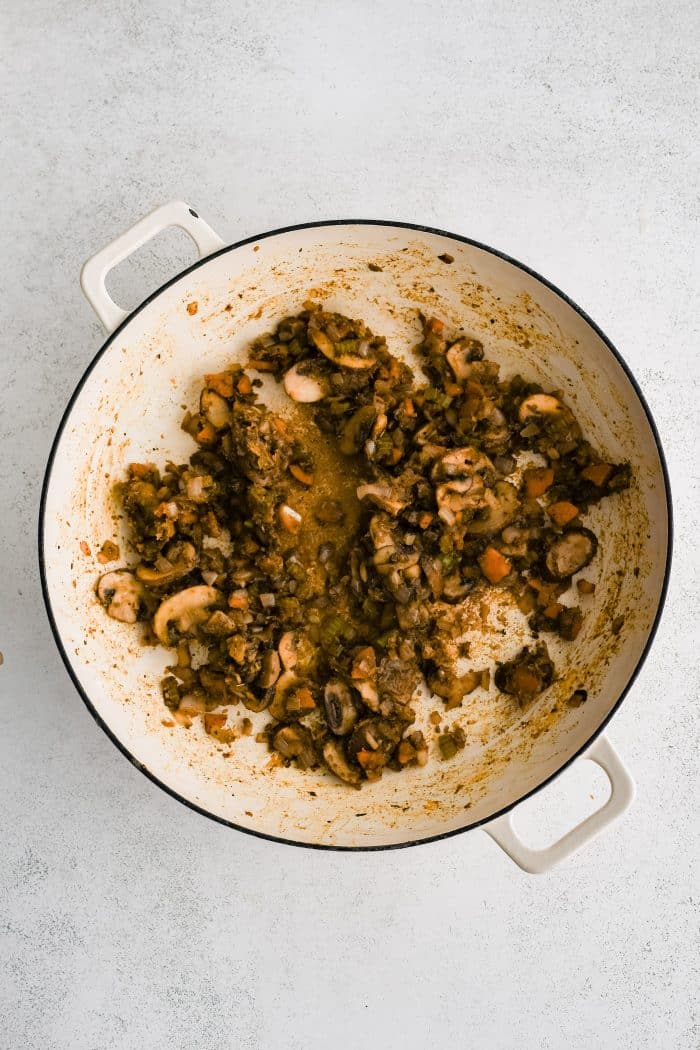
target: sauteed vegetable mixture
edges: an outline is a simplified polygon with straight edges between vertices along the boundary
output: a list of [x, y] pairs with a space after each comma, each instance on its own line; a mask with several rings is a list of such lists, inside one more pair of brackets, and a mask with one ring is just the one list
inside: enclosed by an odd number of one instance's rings
[[[494, 671], [495, 686], [523, 706], [550, 685], [557, 674], [546, 645], [547, 634], [573, 641], [584, 623], [581, 603], [595, 588], [584, 576], [571, 580], [594, 559], [599, 540], [583, 523], [590, 505], [630, 485], [630, 465], [605, 462], [588, 441], [559, 391], [546, 391], [516, 375], [504, 381], [480, 343], [434, 318], [422, 318], [423, 338], [416, 350], [424, 375], [419, 378], [364, 324], [310, 303], [251, 345], [248, 365], [205, 376], [198, 411], [186, 415], [182, 425], [197, 445], [187, 464], [132, 464], [117, 492], [138, 564], [104, 574], [96, 591], [109, 616], [127, 623], [145, 622], [146, 640], [172, 649], [176, 655], [161, 688], [173, 720], [187, 726], [200, 715], [207, 733], [225, 745], [239, 734], [227, 718], [232, 704], [269, 716], [259, 738], [282, 760], [303, 769], [323, 765], [352, 787], [428, 760], [427, 739], [416, 727], [415, 692], [423, 681], [447, 710], [459, 706], [467, 693], [490, 684], [490, 668], [459, 672], [466, 605], [494, 588], [507, 592], [529, 621], [534, 642]], [[259, 400], [257, 373], [270, 373], [285, 389], [290, 411], [275, 413]], [[468, 742], [460, 727], [438, 735], [439, 755], [448, 760]]]

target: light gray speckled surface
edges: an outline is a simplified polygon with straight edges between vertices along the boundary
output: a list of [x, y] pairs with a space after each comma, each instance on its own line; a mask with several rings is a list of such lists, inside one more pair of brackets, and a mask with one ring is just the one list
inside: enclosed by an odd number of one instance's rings
[[[83, 2], [10, 0], [3, 8], [3, 212], [0, 490], [3, 494], [1, 565], [0, 774], [4, 836], [0, 856], [0, 1046], [9, 1050], [264, 1048], [442, 1047], [689, 1050], [700, 1045], [698, 1002], [698, 548], [697, 544], [699, 347], [698, 52], [700, 20], [696, 1], [477, 3]], [[228, 239], [290, 223], [334, 216], [395, 217], [453, 229], [511, 252], [563, 287], [598, 321], [631, 363], [655, 412], [669, 458], [677, 515], [676, 567], [657, 645], [610, 732], [638, 781], [638, 800], [623, 821], [550, 877], [527, 878], [480, 832], [399, 854], [349, 856], [298, 851], [250, 839], [208, 822], [161, 793], [125, 761], [92, 721], [69, 681], [52, 641], [39, 591], [34, 535], [41, 474], [62, 409], [102, 333], [79, 292], [77, 271], [86, 256], [156, 204], [177, 196], [189, 200]], [[183, 240], [172, 238], [115, 277], [113, 287], [132, 303], [191, 257]], [[586, 769], [573, 772], [536, 807], [545, 826], [578, 809], [581, 793], [601, 791]]]

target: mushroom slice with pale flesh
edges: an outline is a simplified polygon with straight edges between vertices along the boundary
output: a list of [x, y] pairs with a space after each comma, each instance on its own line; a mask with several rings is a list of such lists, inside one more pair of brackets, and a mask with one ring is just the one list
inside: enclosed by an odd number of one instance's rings
[[298, 765], [303, 769], [311, 768], [317, 764], [318, 759], [311, 734], [306, 727], [298, 725], [281, 727], [273, 736], [273, 747], [286, 758], [296, 759]]
[[456, 524], [466, 511], [476, 511], [483, 505], [485, 497], [485, 491], [483, 479], [479, 475], [475, 475], [440, 484], [435, 492], [439, 518], [450, 526]]
[[401, 494], [396, 491], [388, 484], [375, 483], [358, 486], [356, 492], [357, 497], [360, 501], [367, 499], [383, 510], [394, 516], [398, 515], [408, 504], [409, 500]]
[[359, 679], [353, 681], [353, 686], [359, 694], [366, 706], [373, 711], [379, 711], [380, 701], [378, 690], [375, 684], [371, 681], [367, 679]]
[[335, 740], [328, 740], [323, 746], [323, 757], [329, 769], [341, 780], [357, 788], [361, 786], [361, 778], [359, 770], [350, 765], [339, 741]]
[[598, 544], [595, 534], [587, 529], [575, 528], [567, 530], [553, 541], [546, 553], [544, 561], [546, 573], [551, 579], [558, 580], [567, 579], [589, 564], [595, 555]]
[[153, 621], [153, 629], [156, 636], [163, 645], [171, 646], [169, 624], [174, 623], [181, 634], [185, 634], [197, 625], [203, 623], [209, 616], [208, 609], [222, 596], [218, 590], [210, 586], [198, 585], [179, 592], [164, 600], [156, 611]]
[[327, 724], [333, 733], [339, 736], [347, 734], [353, 727], [357, 719], [358, 713], [352, 698], [351, 691], [348, 685], [340, 679], [330, 679], [325, 686], [323, 701]]
[[290, 671], [296, 666], [298, 657], [297, 650], [297, 638], [294, 631], [287, 631], [281, 635], [278, 645], [278, 653], [282, 665], [286, 671]]
[[562, 402], [555, 395], [541, 393], [529, 395], [521, 403], [518, 410], [518, 417], [521, 423], [540, 417], [553, 417], [562, 414], [566, 409]]
[[284, 376], [283, 383], [287, 395], [294, 401], [300, 403], [314, 403], [323, 399], [329, 393], [329, 386], [324, 377], [307, 374], [300, 370], [301, 366], [297, 364], [291, 367]]
[[333, 342], [327, 334], [319, 329], [313, 329], [309, 326], [309, 337], [318, 350], [336, 365], [351, 369], [366, 369], [374, 367], [376, 363], [375, 359], [369, 355], [370, 345], [370, 339], [354, 339], [342, 340], [337, 343]]
[[489, 535], [499, 532], [514, 520], [520, 512], [521, 506], [517, 490], [513, 485], [504, 481], [497, 481], [493, 489], [486, 489], [484, 493], [483, 504], [479, 517], [468, 522], [465, 528], [466, 533], [470, 535]]
[[485, 498], [484, 492], [485, 488], [484, 475], [495, 473], [493, 464], [489, 458], [475, 448], [469, 446], [451, 450], [440, 455], [433, 465], [430, 476], [434, 482], [443, 482], [436, 487], [436, 497], [439, 517], [448, 525], [455, 525], [466, 511], [476, 511], [483, 505]]
[[186, 575], [194, 569], [197, 561], [196, 551], [194, 545], [185, 541], [174, 541], [165, 548], [162, 559], [159, 559], [155, 566], [139, 565], [136, 570], [136, 576], [143, 582], [152, 587], [164, 586]]
[[129, 570], [115, 570], [101, 576], [97, 585], [96, 592], [99, 600], [111, 618], [126, 623], [136, 623], [141, 609], [144, 592], [143, 586]]
[[446, 353], [446, 358], [457, 381], [462, 382], [468, 379], [472, 372], [471, 365], [474, 359], [474, 350], [483, 352], [482, 344], [472, 338], [465, 338], [453, 343]]
[[272, 717], [278, 721], [301, 719], [312, 712], [316, 706], [313, 694], [309, 688], [308, 682], [291, 671], [285, 671], [276, 681], [273, 699], [269, 709]]
[[370, 439], [375, 439], [385, 430], [388, 421], [386, 416], [376, 404], [369, 404], [363, 406], [356, 411], [344, 425], [339, 442], [339, 449], [345, 455], [353, 455], [359, 452]]
[[442, 481], [465, 478], [478, 474], [485, 474], [494, 471], [493, 462], [485, 455], [473, 447], [468, 446], [450, 450], [440, 455], [433, 465], [431, 472], [432, 481]]
[[230, 407], [226, 399], [215, 391], [209, 388], [205, 388], [202, 392], [200, 399], [200, 412], [215, 429], [219, 430], [224, 428], [231, 423], [232, 415]]
[[261, 671], [256, 683], [260, 689], [266, 689], [270, 688], [276, 683], [280, 676], [281, 670], [281, 662], [278, 652], [274, 650], [267, 650], [262, 659], [262, 664]]

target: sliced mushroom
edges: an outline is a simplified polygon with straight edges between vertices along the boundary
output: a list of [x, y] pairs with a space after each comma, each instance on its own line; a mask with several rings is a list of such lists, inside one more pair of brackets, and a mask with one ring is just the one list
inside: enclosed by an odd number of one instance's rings
[[198, 585], [184, 590], [173, 595], [162, 602], [155, 614], [153, 621], [153, 629], [156, 636], [163, 645], [171, 646], [169, 625], [174, 622], [180, 633], [185, 634], [198, 624], [202, 623], [209, 617], [208, 608], [222, 597], [218, 590], [210, 586]]
[[333, 733], [339, 736], [347, 734], [353, 727], [358, 717], [356, 708], [352, 698], [351, 691], [347, 684], [339, 679], [330, 679], [325, 686], [323, 701], [327, 724]]
[[521, 508], [517, 489], [509, 483], [504, 481], [497, 481], [493, 489], [486, 489], [484, 494], [483, 505], [478, 517], [468, 522], [466, 526], [466, 532], [470, 535], [490, 535], [500, 531], [514, 520], [520, 512]]
[[394, 547], [396, 543], [393, 530], [395, 526], [391, 519], [384, 514], [376, 514], [370, 519], [369, 526], [369, 533], [372, 543], [376, 550], [386, 547]]
[[551, 417], [560, 415], [565, 411], [565, 407], [560, 400], [552, 395], [543, 393], [541, 394], [533, 394], [525, 398], [521, 403], [518, 410], [518, 419], [523, 423], [538, 417]]
[[136, 623], [141, 610], [144, 594], [144, 588], [129, 570], [116, 570], [105, 574], [98, 580], [96, 591], [99, 600], [105, 607], [108, 615], [115, 620], [126, 623]]
[[269, 693], [255, 693], [252, 689], [247, 689], [243, 692], [242, 699], [243, 704], [246, 709], [256, 713], [261, 711], [267, 708], [270, 702], [270, 698]]
[[336, 343], [331, 340], [327, 334], [319, 329], [313, 329], [309, 325], [309, 336], [317, 349], [336, 365], [351, 369], [365, 369], [373, 367], [376, 363], [373, 357], [369, 355], [370, 345], [370, 339], [352, 339], [342, 340]]
[[354, 787], [359, 788], [361, 784], [361, 778], [359, 770], [350, 765], [340, 742], [336, 740], [328, 740], [323, 746], [323, 757], [328, 767], [338, 778]]
[[281, 662], [277, 651], [273, 650], [268, 650], [264, 655], [262, 661], [262, 667], [256, 683], [260, 689], [266, 689], [270, 688], [276, 683], [280, 676], [281, 670]]
[[289, 397], [297, 403], [314, 403], [323, 399], [328, 393], [330, 388], [325, 378], [300, 371], [300, 365], [297, 364], [287, 371], [283, 379], [283, 385]]
[[281, 721], [301, 719], [312, 712], [316, 706], [314, 698], [307, 682], [292, 672], [286, 670], [278, 679], [275, 686], [274, 697], [270, 706], [270, 713], [276, 720]]
[[379, 574], [385, 576], [395, 572], [401, 573], [417, 564], [420, 559], [420, 551], [399, 551], [393, 547], [381, 547], [374, 555], [372, 561]]
[[541, 530], [534, 527], [526, 528], [510, 525], [501, 531], [501, 538], [502, 543], [500, 549], [501, 553], [508, 557], [525, 557], [528, 552], [528, 544], [530, 540], [539, 538]]
[[310, 768], [316, 765], [318, 761], [311, 732], [303, 726], [296, 725], [294, 726], [284, 726], [275, 733], [273, 740], [273, 747], [286, 758], [294, 758], [302, 769]]
[[339, 449], [345, 455], [353, 455], [359, 452], [370, 439], [376, 439], [385, 429], [388, 421], [387, 416], [373, 404], [363, 406], [355, 412], [345, 424], [339, 442]]
[[291, 631], [287, 631], [281, 637], [278, 644], [278, 653], [282, 665], [287, 672], [291, 670], [297, 665], [297, 640], [295, 632]]
[[438, 516], [448, 525], [455, 525], [466, 511], [476, 511], [483, 505], [485, 497], [485, 489], [483, 479], [478, 475], [440, 484], [436, 490], [436, 500], [438, 508]]
[[388, 484], [375, 483], [358, 486], [356, 492], [358, 500], [368, 499], [373, 503], [393, 516], [398, 515], [408, 504], [409, 500], [402, 494]]
[[481, 444], [490, 452], [495, 453], [507, 447], [511, 435], [511, 431], [507, 423], [505, 415], [498, 408], [494, 407], [487, 418], [484, 431], [480, 436]]
[[462, 579], [459, 573], [453, 573], [444, 580], [441, 596], [444, 600], [450, 603], [455, 603], [462, 600], [474, 587], [474, 580], [470, 579]]
[[567, 579], [589, 564], [595, 555], [598, 544], [597, 538], [594, 533], [587, 529], [580, 528], [568, 529], [553, 541], [546, 553], [544, 563], [547, 575], [552, 579], [557, 580]]
[[370, 710], [375, 711], [379, 710], [380, 701], [377, 687], [370, 679], [362, 680], [353, 680], [353, 686], [359, 694], [365, 704]]
[[211, 389], [205, 388], [202, 392], [200, 399], [200, 411], [214, 428], [218, 430], [223, 429], [231, 423], [232, 415], [230, 407], [226, 399]]
[[164, 557], [158, 561], [155, 567], [144, 565], [139, 565], [136, 570], [136, 576], [143, 582], [152, 587], [164, 586], [186, 575], [193, 570], [197, 562], [197, 555], [194, 545], [186, 541], [172, 541], [164, 550]]
[[452, 344], [445, 356], [457, 381], [462, 382], [468, 379], [472, 373], [471, 363], [475, 360], [479, 360], [483, 355], [483, 346], [479, 341], [469, 338], [463, 338]]
[[477, 449], [468, 446], [463, 448], [453, 449], [441, 455], [435, 462], [431, 471], [431, 477], [433, 481], [440, 481], [469, 478], [477, 474], [483, 475], [494, 471], [493, 464], [489, 458]]

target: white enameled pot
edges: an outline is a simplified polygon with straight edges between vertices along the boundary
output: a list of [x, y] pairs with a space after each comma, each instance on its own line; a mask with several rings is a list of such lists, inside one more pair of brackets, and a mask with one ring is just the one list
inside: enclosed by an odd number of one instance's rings
[[[65, 412], [48, 463], [41, 506], [40, 559], [45, 598], [56, 639], [69, 672], [93, 716], [132, 762], [169, 793], [202, 813], [244, 831], [290, 843], [340, 849], [378, 849], [420, 843], [482, 826], [522, 868], [534, 872], [548, 870], [619, 815], [634, 797], [632, 779], [602, 731], [629, 688], [650, 645], [661, 610], [670, 561], [670, 497], [662, 452], [650, 412], [621, 357], [589, 318], [550, 283], [501, 253], [457, 235], [401, 223], [366, 221], [323, 222], [281, 229], [227, 247], [189, 206], [176, 202], [160, 207], [88, 261], [82, 273], [82, 288], [110, 335], [88, 367]], [[386, 776], [356, 793], [324, 773], [268, 767], [268, 753], [251, 737], [241, 737], [226, 758], [196, 723], [190, 730], [168, 727], [158, 683], [170, 655], [159, 648], [141, 648], [135, 628], [107, 619], [93, 588], [101, 569], [94, 555], [106, 538], [127, 547], [110, 489], [129, 462], [187, 458], [193, 445], [179, 426], [183, 406], [194, 406], [201, 375], [240, 359], [247, 343], [310, 297], [365, 321], [388, 338], [391, 350], [413, 346], [419, 338], [418, 308], [435, 314], [481, 339], [506, 376], [516, 371], [564, 392], [591, 440], [613, 460], [631, 460], [635, 475], [631, 490], [596, 507], [592, 525], [602, 541], [594, 566], [598, 589], [588, 601], [584, 629], [574, 643], [554, 647], [559, 677], [525, 712], [494, 690], [473, 693], [454, 716], [467, 730], [468, 746], [448, 763], [434, 756], [425, 768]], [[612, 785], [609, 801], [553, 846], [532, 851], [514, 833], [511, 810], [580, 756], [603, 767]], [[128, 314], [110, 299], [104, 284], [109, 269], [170, 225], [185, 229], [202, 257]], [[525, 641], [522, 616], [495, 605], [473, 630], [470, 666], [488, 666], [513, 654]], [[576, 708], [566, 702], [576, 688], [586, 688], [589, 700]], [[280, 394], [268, 385], [266, 395], [273, 404]]]

